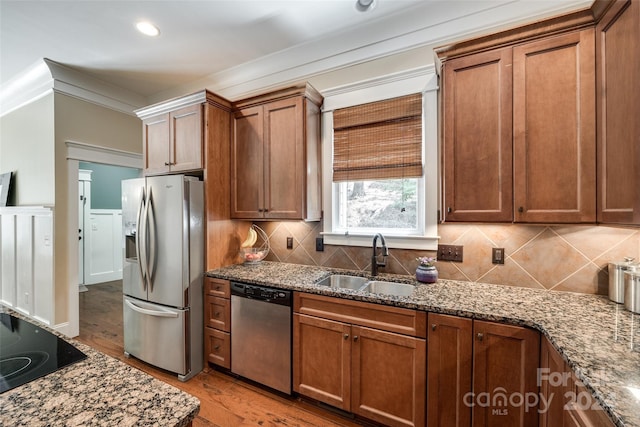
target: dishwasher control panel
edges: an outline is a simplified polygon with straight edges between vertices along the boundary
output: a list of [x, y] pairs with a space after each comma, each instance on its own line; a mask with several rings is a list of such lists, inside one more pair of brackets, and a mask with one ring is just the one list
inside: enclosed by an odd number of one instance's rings
[[277, 304], [290, 306], [292, 303], [292, 293], [291, 291], [265, 287], [261, 286], [236, 282], [231, 282], [231, 294], [234, 295], [251, 299], [255, 299]]

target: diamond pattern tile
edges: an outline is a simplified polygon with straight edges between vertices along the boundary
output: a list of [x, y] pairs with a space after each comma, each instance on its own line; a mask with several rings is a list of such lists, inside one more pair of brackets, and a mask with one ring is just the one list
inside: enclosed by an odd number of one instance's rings
[[512, 255], [512, 259], [516, 262], [526, 271], [540, 282], [545, 288], [550, 289], [579, 269], [585, 266], [589, 260], [583, 255], [552, 231], [548, 229], [538, 236]]
[[[608, 288], [607, 262], [622, 260], [626, 255], [640, 259], [640, 231], [634, 228], [581, 225], [557, 226], [514, 224], [440, 224], [438, 228], [442, 244], [464, 244], [464, 263], [436, 262], [440, 278], [575, 292], [607, 294]], [[322, 224], [318, 222], [288, 222], [261, 222], [257, 223], [269, 236], [272, 249], [267, 260], [366, 271], [370, 271], [371, 247], [325, 245], [323, 253], [315, 251], [315, 239], [322, 232]], [[387, 264], [380, 272], [413, 275], [417, 265], [416, 256], [434, 256], [436, 252], [398, 249], [391, 249]], [[506, 259], [504, 266], [491, 264], [491, 247], [505, 247]], [[294, 250], [286, 249], [286, 239], [289, 235], [294, 238]]]

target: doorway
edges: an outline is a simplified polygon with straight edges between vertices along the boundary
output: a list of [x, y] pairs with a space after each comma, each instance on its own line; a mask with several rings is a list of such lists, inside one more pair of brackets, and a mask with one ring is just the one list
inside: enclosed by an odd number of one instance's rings
[[89, 162], [79, 162], [78, 201], [78, 243], [79, 247], [78, 278], [81, 292], [87, 290], [91, 285], [122, 280], [123, 246], [121, 198], [121, 181], [139, 177], [141, 173], [141, 169]]
[[67, 287], [68, 315], [68, 322], [58, 329], [62, 333], [70, 337], [79, 336], [79, 280], [77, 276], [80, 270], [79, 263], [79, 237], [73, 229], [79, 229], [79, 208], [78, 204], [79, 196], [79, 185], [78, 181], [80, 165], [81, 162], [93, 163], [102, 165], [119, 166], [141, 170], [143, 163], [141, 154], [129, 152], [72, 141], [66, 141], [67, 151], [66, 155], [67, 161], [67, 212], [69, 224], [69, 230], [74, 232], [67, 234], [67, 247], [65, 256], [69, 273], [69, 283]]

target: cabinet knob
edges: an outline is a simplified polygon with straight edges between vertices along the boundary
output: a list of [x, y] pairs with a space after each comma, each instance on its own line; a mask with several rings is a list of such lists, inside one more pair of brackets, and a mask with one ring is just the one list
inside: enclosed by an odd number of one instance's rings
[[447, 213], [451, 213], [452, 212], [452, 208], [450, 207], [447, 208]]
[[215, 315], [216, 318], [220, 317], [221, 312], [220, 314], [220, 312], [216, 312]]
[[166, 166], [168, 166], [172, 163], [168, 162], [164, 162], [165, 167]]
[[521, 205], [518, 209], [519, 214], [520, 213], [523, 213], [524, 211], [524, 209]]
[[353, 340], [354, 342], [358, 340], [359, 337], [357, 336], [358, 335], [354, 336]]
[[349, 338], [349, 334], [344, 334], [344, 338], [345, 340]]
[[477, 335], [477, 339], [480, 341], [483, 341], [483, 333], [478, 333]]
[[220, 349], [220, 345], [216, 345], [214, 348], [215, 351], [218, 351]]
[[431, 327], [432, 331], [435, 331], [436, 327], [436, 324], [432, 324]]

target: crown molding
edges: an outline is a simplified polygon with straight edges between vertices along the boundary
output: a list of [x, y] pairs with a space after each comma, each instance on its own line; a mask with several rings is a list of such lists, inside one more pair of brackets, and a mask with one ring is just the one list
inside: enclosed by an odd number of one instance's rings
[[134, 115], [134, 110], [148, 103], [147, 98], [98, 79], [90, 75], [43, 57], [18, 77], [8, 82], [0, 88], [0, 117], [35, 101], [53, 92], [70, 96], [127, 114]]

